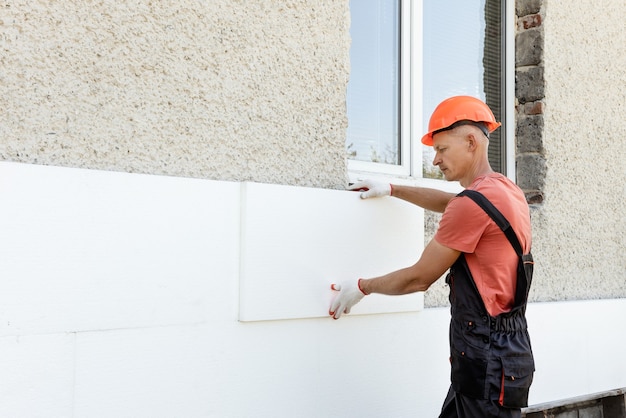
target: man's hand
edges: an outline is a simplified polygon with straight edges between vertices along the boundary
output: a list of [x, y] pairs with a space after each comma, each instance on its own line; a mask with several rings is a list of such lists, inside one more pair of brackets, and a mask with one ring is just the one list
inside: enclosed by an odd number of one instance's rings
[[376, 182], [371, 180], [365, 180], [353, 184], [349, 186], [349, 190], [358, 191], [362, 191], [360, 198], [365, 199], [375, 197], [391, 196], [392, 188], [391, 184], [387, 183]]
[[335, 297], [330, 306], [329, 315], [333, 316], [334, 319], [339, 319], [343, 313], [349, 314], [352, 307], [362, 299], [366, 294], [361, 289], [359, 283], [361, 279], [351, 281], [343, 282], [340, 284], [332, 284], [331, 289], [339, 292]]

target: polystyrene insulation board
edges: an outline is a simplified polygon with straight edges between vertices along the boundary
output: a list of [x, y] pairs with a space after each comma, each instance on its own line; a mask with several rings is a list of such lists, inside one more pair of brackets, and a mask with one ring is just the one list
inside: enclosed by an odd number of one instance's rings
[[239, 183], [8, 163], [0, 163], [0, 318], [0, 335], [16, 335], [183, 324], [205, 321], [213, 308], [221, 303], [213, 293], [215, 281], [237, 280], [239, 247], [239, 211], [240, 187]]
[[[242, 187], [242, 224], [239, 321], [254, 321], [328, 316], [329, 305], [335, 293], [330, 288], [331, 283], [339, 283], [345, 280], [374, 277], [414, 264], [423, 250], [423, 210], [406, 202], [391, 197], [360, 199], [358, 192], [251, 183], [244, 183]], [[369, 295], [352, 309], [351, 315], [417, 311], [423, 307], [423, 293], [401, 296]]]

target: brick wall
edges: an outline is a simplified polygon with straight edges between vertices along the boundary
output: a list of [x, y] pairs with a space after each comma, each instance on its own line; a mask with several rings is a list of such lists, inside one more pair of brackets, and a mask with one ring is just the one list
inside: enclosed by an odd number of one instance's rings
[[543, 0], [517, 0], [516, 5], [517, 26], [515, 67], [516, 123], [516, 167], [517, 183], [524, 191], [529, 204], [539, 204], [543, 202], [544, 196], [544, 182], [546, 171], [546, 162], [543, 149], [544, 103], [544, 80], [543, 51], [544, 37], [542, 24], [543, 18], [541, 11]]

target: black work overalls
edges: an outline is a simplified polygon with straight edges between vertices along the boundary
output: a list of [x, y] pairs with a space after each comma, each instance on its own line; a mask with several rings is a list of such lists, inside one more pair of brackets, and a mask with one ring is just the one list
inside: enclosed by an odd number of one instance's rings
[[519, 263], [514, 305], [511, 311], [494, 317], [489, 315], [482, 300], [463, 254], [459, 258], [451, 268], [446, 280], [450, 287], [451, 318], [450, 329], [451, 383], [454, 391], [470, 398], [495, 402], [505, 408], [519, 408], [527, 406], [529, 388], [533, 378], [534, 362], [525, 314], [528, 292], [531, 283], [533, 266], [531, 254], [522, 254], [521, 246], [509, 223], [495, 207], [481, 194], [475, 191], [467, 190], [458, 195], [470, 197], [486, 211], [504, 232], [518, 254]]

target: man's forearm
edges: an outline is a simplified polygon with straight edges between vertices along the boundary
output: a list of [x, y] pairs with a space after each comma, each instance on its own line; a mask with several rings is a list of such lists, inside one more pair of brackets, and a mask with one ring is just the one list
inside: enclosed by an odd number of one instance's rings
[[365, 294], [376, 293], [390, 295], [402, 295], [419, 291], [423, 291], [427, 289], [427, 286], [421, 285], [413, 279], [411, 272], [411, 268], [405, 268], [385, 275], [380, 277], [369, 279], [362, 279], [360, 282], [360, 288]]
[[436, 189], [398, 185], [392, 185], [392, 196], [406, 201], [428, 210], [440, 213], [443, 213], [448, 203], [456, 194], [442, 191]]

